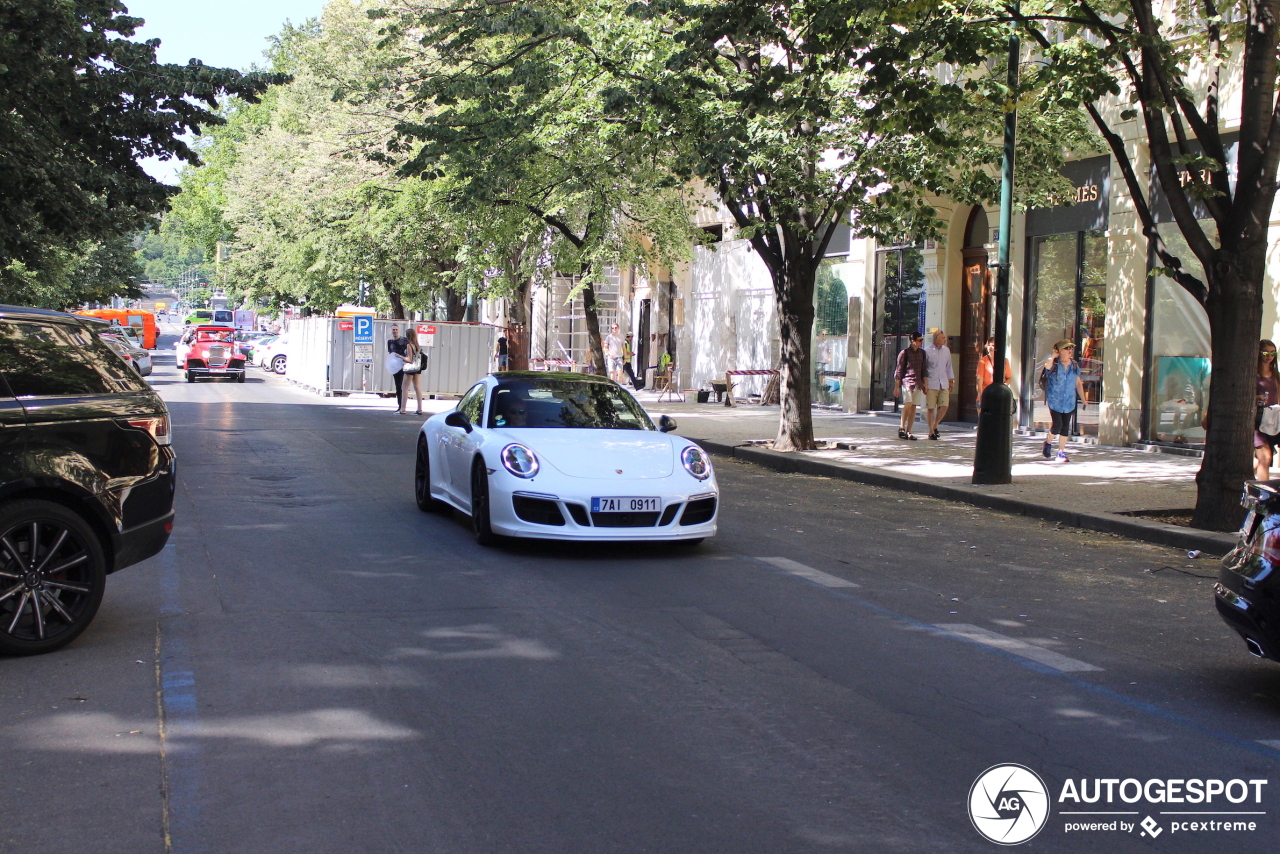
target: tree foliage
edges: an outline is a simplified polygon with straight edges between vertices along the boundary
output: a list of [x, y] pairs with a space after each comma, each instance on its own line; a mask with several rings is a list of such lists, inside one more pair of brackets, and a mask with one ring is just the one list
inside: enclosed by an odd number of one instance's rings
[[[593, 192], [577, 204], [556, 200], [584, 226], [590, 202], [655, 193], [672, 175], [686, 186], [705, 186], [726, 208], [771, 273], [781, 328], [783, 408], [776, 449], [812, 447], [809, 369], [815, 274], [836, 229], [852, 219], [859, 234], [898, 237], [936, 235], [939, 225], [926, 193], [977, 201], [994, 196], [999, 124], [1010, 98], [984, 61], [1002, 45], [1007, 29], [953, 4], [812, 0], [769, 2], [664, 0], [626, 6], [604, 0], [491, 4], [457, 0], [402, 18], [401, 33], [415, 27], [442, 67], [420, 92], [439, 109], [401, 132], [420, 143], [405, 168], [422, 174], [457, 172], [474, 153], [469, 189], [478, 204], [519, 204], [537, 214], [548, 209], [513, 188], [549, 193]], [[1063, 186], [1053, 173], [1070, 147], [1088, 140], [1076, 114], [1035, 102], [1026, 105], [1029, 131], [1023, 138], [1032, 168], [1023, 184], [1023, 198], [1041, 201]], [[939, 63], [962, 70], [953, 78], [937, 74]], [[597, 222], [622, 222], [615, 202], [612, 215]], [[657, 164], [650, 184], [643, 168]]]
[[668, 167], [668, 139], [617, 116], [616, 97], [625, 83], [575, 41], [574, 5], [526, 3], [506, 6], [448, 5], [411, 2], [384, 16], [385, 48], [393, 50], [409, 84], [405, 119], [399, 123], [386, 159], [399, 164], [401, 175], [421, 177], [439, 186], [440, 197], [469, 226], [470, 236], [459, 256], [461, 276], [494, 296], [515, 292], [531, 273], [553, 271], [579, 276], [594, 369], [605, 372], [594, 290], [609, 268], [632, 266], [652, 271], [686, 258], [693, 238], [687, 192]]
[[[401, 116], [393, 107], [406, 98], [391, 55], [378, 49], [377, 27], [365, 13], [365, 3], [333, 0], [319, 20], [283, 30], [268, 53], [273, 69], [293, 76], [291, 85], [270, 90], [260, 104], [228, 103], [225, 122], [196, 143], [206, 164], [181, 175], [183, 193], [174, 204], [188, 236], [210, 249], [222, 242], [230, 254], [221, 268], [224, 286], [276, 306], [305, 303], [322, 311], [362, 298], [394, 316], [433, 308], [455, 280], [458, 231], [429, 185], [397, 175], [394, 166], [366, 155], [384, 148]], [[359, 89], [365, 97], [345, 101], [340, 94]]]
[[[174, 190], [149, 177], [137, 162], [142, 156], [196, 160], [182, 136], [220, 120], [212, 110], [222, 95], [233, 94], [252, 101], [271, 82], [283, 82], [283, 77], [208, 67], [195, 60], [184, 66], [156, 63], [157, 41], [130, 41], [143, 20], [129, 16], [119, 0], [0, 0], [0, 199], [0, 275], [7, 300], [24, 296], [36, 279], [62, 276], [70, 258], [80, 258], [91, 269], [114, 269], [118, 264], [98, 265], [93, 260], [108, 250], [115, 258], [123, 236], [132, 233], [165, 207]], [[85, 281], [86, 288], [101, 285], [95, 274]]]

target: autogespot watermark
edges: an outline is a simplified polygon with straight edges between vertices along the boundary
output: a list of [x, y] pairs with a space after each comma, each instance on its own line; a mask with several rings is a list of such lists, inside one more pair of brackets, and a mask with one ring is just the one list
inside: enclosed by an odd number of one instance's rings
[[1165, 779], [1107, 778], [1065, 779], [1055, 800], [1039, 774], [1019, 764], [1000, 764], [983, 771], [971, 787], [968, 804], [970, 819], [980, 834], [992, 842], [1005, 846], [1021, 844], [1035, 837], [1050, 821], [1055, 809], [1063, 834], [1135, 833], [1152, 840], [1167, 831], [1171, 834], [1234, 834], [1258, 832], [1267, 813], [1263, 806], [1268, 779], [1169, 778]]

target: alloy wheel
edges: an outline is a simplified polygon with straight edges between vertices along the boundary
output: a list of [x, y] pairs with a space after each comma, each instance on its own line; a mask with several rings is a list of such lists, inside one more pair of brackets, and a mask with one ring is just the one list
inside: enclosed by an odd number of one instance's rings
[[42, 501], [22, 501], [0, 511], [0, 653], [31, 654], [57, 650], [78, 636], [94, 617], [101, 601], [105, 580], [105, 561], [100, 543], [91, 528], [80, 517], [60, 505]]

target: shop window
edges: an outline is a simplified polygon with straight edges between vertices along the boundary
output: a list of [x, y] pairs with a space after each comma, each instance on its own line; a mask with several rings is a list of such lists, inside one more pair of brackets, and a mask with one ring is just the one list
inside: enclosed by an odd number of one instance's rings
[[872, 339], [872, 393], [870, 405], [874, 409], [896, 409], [897, 401], [892, 395], [894, 388], [893, 376], [898, 353], [909, 345], [909, 335], [914, 332], [923, 332], [926, 304], [925, 283], [922, 254], [919, 248], [910, 246], [884, 249], [877, 252], [875, 307], [873, 316], [875, 327]]
[[1077, 409], [1076, 433], [1097, 435], [1106, 352], [1107, 272], [1107, 243], [1104, 231], [1096, 230], [1031, 237], [1030, 285], [1034, 296], [1034, 312], [1024, 389], [1024, 425], [1044, 429], [1050, 425], [1049, 411], [1037, 382], [1038, 372], [1053, 353], [1053, 344], [1062, 339], [1071, 340], [1075, 346], [1085, 390], [1085, 400]]
[[853, 267], [843, 257], [830, 257], [820, 262], [816, 276], [815, 299], [815, 333], [813, 341], [814, 397], [818, 403], [837, 403], [841, 401], [847, 363], [848, 331], [848, 288], [845, 280], [853, 273]]
[[[1206, 408], [1209, 385], [1211, 342], [1207, 315], [1202, 305], [1175, 281], [1164, 276], [1154, 276], [1151, 281], [1151, 354], [1149, 398], [1146, 408], [1149, 420], [1148, 436], [1158, 441], [1182, 444], [1202, 444], [1206, 435], [1201, 425]], [[1203, 269], [1175, 223], [1160, 223], [1157, 228], [1166, 245], [1192, 275], [1202, 278]], [[1212, 221], [1201, 221], [1210, 239], [1216, 241], [1216, 227]]]

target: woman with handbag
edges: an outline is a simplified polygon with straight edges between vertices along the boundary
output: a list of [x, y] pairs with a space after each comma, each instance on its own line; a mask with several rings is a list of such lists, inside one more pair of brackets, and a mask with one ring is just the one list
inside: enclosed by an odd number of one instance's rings
[[385, 360], [385, 368], [393, 377], [395, 387], [397, 403], [397, 414], [403, 414], [403, 371], [406, 361], [404, 357], [408, 346], [407, 339], [400, 336], [398, 325], [393, 325], [391, 332], [392, 337], [387, 341], [387, 354]]
[[408, 384], [403, 387], [404, 397], [402, 408], [402, 413], [407, 403], [411, 388], [415, 394], [417, 402], [417, 414], [422, 415], [422, 394], [420, 386], [420, 374], [425, 366], [426, 356], [419, 344], [415, 327], [411, 325], [406, 330], [406, 351], [404, 355], [405, 365], [401, 372]]
[[1280, 432], [1263, 432], [1276, 428], [1272, 423], [1263, 424], [1261, 419], [1267, 416], [1266, 408], [1280, 403], [1280, 383], [1278, 379], [1276, 365], [1277, 347], [1271, 340], [1263, 339], [1260, 343], [1257, 372], [1256, 389], [1256, 400], [1260, 417], [1257, 422], [1254, 437], [1255, 476], [1257, 480], [1264, 481], [1269, 480], [1269, 472], [1274, 456], [1274, 450], [1280, 442]]

